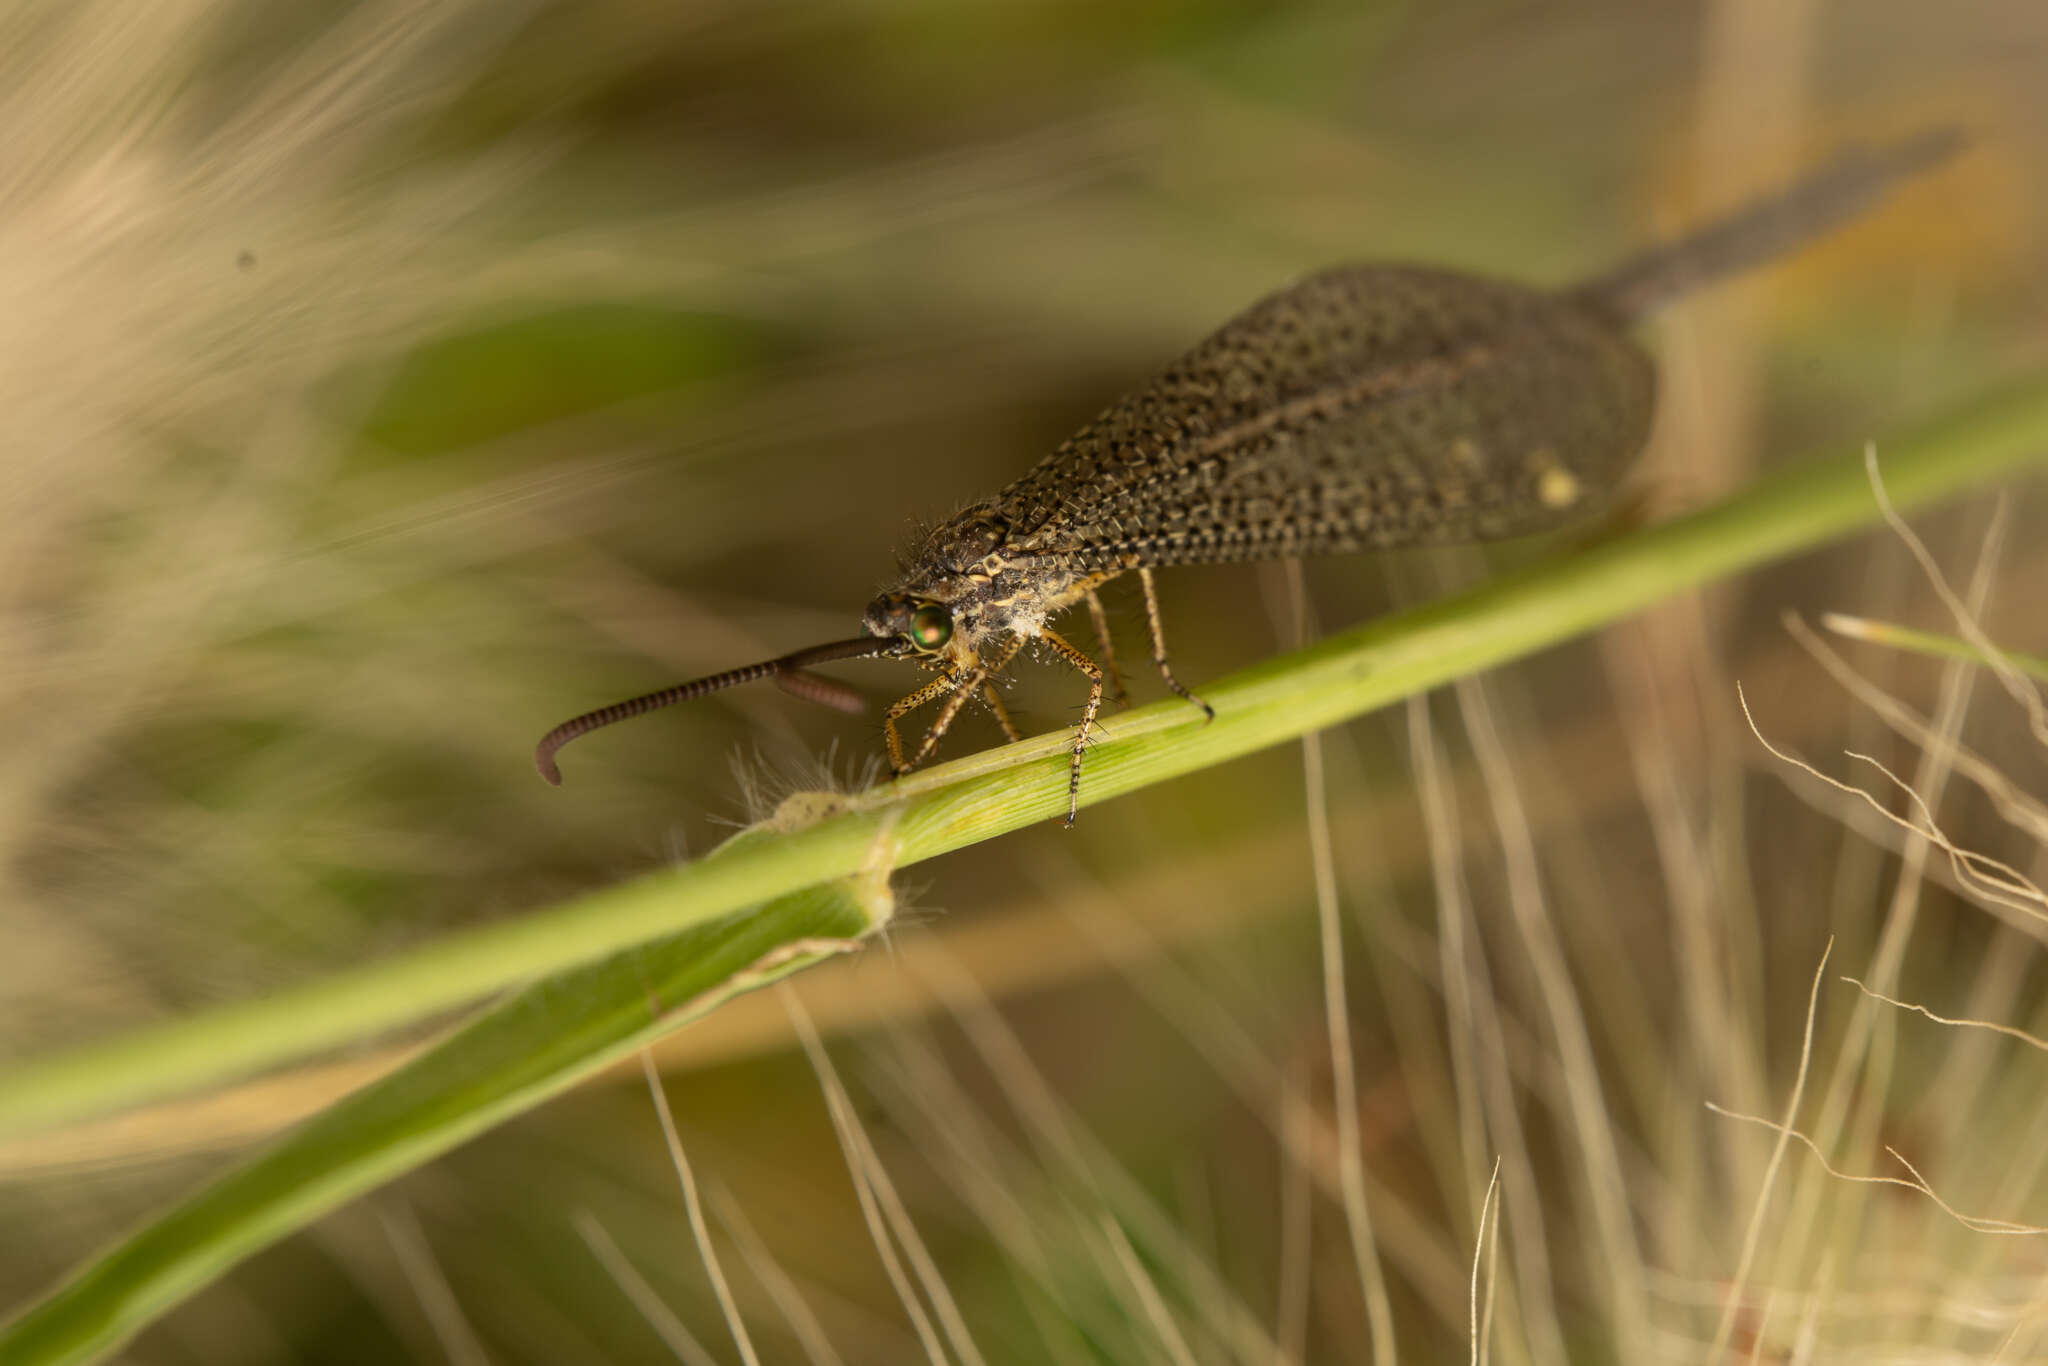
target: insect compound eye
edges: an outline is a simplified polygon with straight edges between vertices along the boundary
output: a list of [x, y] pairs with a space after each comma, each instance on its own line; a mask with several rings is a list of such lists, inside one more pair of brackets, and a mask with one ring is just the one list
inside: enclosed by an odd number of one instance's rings
[[909, 635], [914, 647], [925, 652], [936, 652], [945, 646], [952, 636], [953, 626], [950, 610], [939, 604], [928, 604], [916, 610], [911, 620]]

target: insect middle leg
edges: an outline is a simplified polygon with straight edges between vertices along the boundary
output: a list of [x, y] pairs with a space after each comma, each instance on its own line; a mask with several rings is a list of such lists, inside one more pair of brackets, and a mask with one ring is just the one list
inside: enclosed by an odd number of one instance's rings
[[1213, 720], [1215, 715], [1213, 708], [1179, 682], [1170, 670], [1161, 622], [1161, 616], [1153, 574], [1150, 568], [1140, 568], [1138, 572], [1143, 590], [1153, 649], [1154, 662], [1168, 688], [1182, 698], [1200, 707], [1205, 713], [1208, 720]]
[[1089, 678], [1091, 686], [1089, 698], [1085, 706], [1073, 749], [1070, 770], [1069, 810], [1065, 824], [1070, 828], [1077, 817], [1081, 767], [1088, 738], [1103, 698], [1105, 676], [1103, 668], [1053, 631], [1044, 630], [1039, 638], [1070, 664]]
[[984, 671], [988, 676], [982, 685], [985, 701], [1004, 733], [1007, 740], [1012, 743], [1020, 741], [1022, 736], [1000, 698], [994, 676], [1007, 666], [1023, 644], [1023, 636], [1013, 636], [992, 662], [987, 665]]
[[992, 714], [1003, 731], [1007, 741], [1014, 743], [1019, 741], [1023, 738], [1021, 734], [1000, 698], [995, 682], [991, 679], [983, 684], [984, 699]]
[[1112, 691], [1119, 706], [1128, 707], [1129, 699], [1122, 674], [1118, 666], [1106, 612], [1098, 594], [1091, 588], [1086, 592], [1085, 597]]

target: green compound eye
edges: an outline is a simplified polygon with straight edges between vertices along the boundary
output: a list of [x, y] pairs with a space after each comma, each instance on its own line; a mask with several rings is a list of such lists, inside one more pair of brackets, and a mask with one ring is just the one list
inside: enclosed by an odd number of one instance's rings
[[927, 604], [916, 611], [912, 618], [909, 632], [911, 641], [920, 651], [934, 652], [944, 647], [952, 635], [953, 626], [949, 610], [940, 604]]

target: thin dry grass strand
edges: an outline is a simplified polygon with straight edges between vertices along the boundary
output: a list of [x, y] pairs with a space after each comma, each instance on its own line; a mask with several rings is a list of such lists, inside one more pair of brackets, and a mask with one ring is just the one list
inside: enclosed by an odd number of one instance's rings
[[[1307, 1148], [1310, 1137], [1305, 1104], [1283, 1105], [1279, 1115], [1280, 1134], [1276, 1149], [1280, 1164], [1279, 1260], [1275, 1280], [1274, 1366], [1283, 1366], [1303, 1360], [1306, 1348], [1312, 1282], [1313, 1186], [1306, 1168], [1296, 1155]], [[1282, 1083], [1284, 1095], [1298, 1098], [1307, 1086], [1304, 1061], [1293, 1068]]]
[[1279, 1347], [1261, 1322], [1208, 1264], [1195, 1255], [1151, 1196], [1067, 1110], [1006, 1021], [970, 973], [947, 954], [937, 953], [920, 958], [915, 967], [950, 1014], [1023, 1123], [1039, 1153], [1089, 1196], [1111, 1211], [1125, 1229], [1135, 1229], [1150, 1247], [1177, 1252], [1177, 1270], [1191, 1283], [1190, 1307], [1206, 1316], [1208, 1330], [1242, 1362], [1270, 1361]]
[[957, 1174], [956, 1185], [982, 1225], [990, 1230], [1013, 1259], [1058, 1299], [1053, 1273], [1057, 1261], [1033, 1227], [1033, 1210], [1018, 1193], [1015, 1173], [1031, 1168], [1034, 1160], [991, 1122], [946, 1061], [928, 1029], [893, 1029], [890, 1035], [895, 1071], [883, 1075], [894, 1084], [900, 1104], [895, 1109], [898, 1123], [921, 1125], [930, 1146], [922, 1150], [947, 1154]]
[[[1769, 1160], [1750, 1213], [1735, 1271], [1730, 1281], [1708, 1360], [1717, 1363], [1725, 1357], [1761, 1241], [1763, 1221], [1789, 1140], [1790, 1124], [1802, 1101], [1810, 1066], [1817, 1009], [1826, 963], [1833, 946], [1832, 936], [1821, 954], [1810, 989], [1799, 1060], [1794, 1085], [1786, 1106], [1786, 1121]], [[1719, 1110], [1710, 1101], [1709, 1108]]]
[[[1341, 1185], [1331, 1156], [1335, 1141], [1321, 1139], [1327, 1122], [1306, 1091], [1281, 1072], [1243, 1025], [1216, 1006], [1216, 996], [1159, 947], [1137, 921], [1108, 912], [1074, 917], [1075, 929], [1099, 945], [1145, 1002], [1177, 1028], [1204, 1063], [1239, 1096], [1250, 1112], [1266, 1119], [1270, 1133], [1331, 1203], [1342, 1202]], [[1375, 1229], [1380, 1245], [1396, 1258], [1412, 1288], [1451, 1324], [1462, 1312], [1464, 1272], [1460, 1257], [1443, 1239], [1437, 1223], [1407, 1202], [1402, 1191], [1367, 1175], [1368, 1197], [1377, 1215]]]
[[[1814, 810], [1827, 815], [1894, 857], [1903, 857], [1910, 843], [1921, 839], [1923, 833], [1874, 802], [1866, 792], [1818, 773], [1808, 767], [1801, 770], [1817, 780], [1814, 784], [1789, 786], [1787, 791]], [[1956, 868], [1979, 858], [1968, 850], [1957, 850], [1958, 858], [1930, 865], [1927, 878], [1955, 896], [1974, 905], [2007, 927], [2023, 934], [2042, 947], [2048, 949], [2048, 900], [2038, 907], [1988, 894], [1976, 881], [1957, 876]]]
[[[1925, 748], [1938, 742], [1931, 723], [1904, 702], [1883, 690], [1856, 670], [1796, 613], [1787, 611], [1781, 619], [1786, 631], [1856, 700], [1880, 718], [1894, 733]], [[1957, 770], [1987, 796], [2003, 819], [2041, 843], [2048, 844], [2048, 805], [2016, 786], [1998, 767], [1973, 750], [1957, 742], [1952, 748], [1951, 759]]]
[[2038, 1343], [2048, 1329], [2048, 1279], [2035, 1277], [2033, 1293], [2022, 1307], [2013, 1314], [2014, 1322], [1991, 1360], [1993, 1366], [2011, 1359], [2036, 1360], [2040, 1354], [2038, 1350], [2028, 1351], [2022, 1344]]
[[1915, 1191], [1929, 1199], [1944, 1214], [1969, 1231], [2006, 1236], [2048, 1236], [2048, 1226], [2031, 1225], [1990, 1216], [1972, 1215], [1958, 1210], [1936, 1192], [1905, 1157], [1890, 1145], [1883, 1145], [1883, 1150], [1908, 1171], [1908, 1177], [1853, 1173], [1843, 1170], [1832, 1164], [1812, 1138], [1789, 1125], [1761, 1116], [1750, 1115], [1721, 1107], [1710, 1101], [1705, 1103], [1709, 1110], [1724, 1117], [1764, 1127], [1804, 1146], [1831, 1177], [1847, 1183], [1895, 1186]]
[[[1054, 1334], [1062, 1328], [1070, 1337], [1101, 1304], [1074, 1298], [1072, 1277], [1059, 1274], [1061, 1267], [1038, 1230], [1038, 1216], [1020, 1193], [1044, 1183], [1044, 1172], [1031, 1157], [1016, 1149], [989, 1119], [985, 1108], [971, 1100], [924, 1030], [905, 1028], [891, 1031], [895, 1068], [884, 1074], [890, 1113], [939, 1177], [947, 1183], [1014, 1268], [1038, 1290], [1038, 1298], [1027, 1297], [1051, 1351], [1059, 1347]], [[1054, 1201], [1053, 1207], [1073, 1213], [1074, 1202]], [[1124, 1306], [1134, 1319], [1143, 1312], [1135, 1304]]]
[[1030, 1159], [1010, 1144], [983, 1115], [940, 1052], [927, 1029], [907, 1024], [890, 1030], [891, 1066], [878, 1072], [892, 1120], [909, 1132], [930, 1166], [959, 1192], [974, 1216], [1013, 1260], [1034, 1279], [1044, 1278], [1052, 1261], [1034, 1231], [1032, 1210], [1016, 1191], [1014, 1173], [1028, 1167]]
[[816, 1315], [794, 1281], [759, 1236], [740, 1204], [721, 1186], [714, 1184], [707, 1195], [715, 1214], [727, 1230], [753, 1274], [777, 1306], [812, 1366], [844, 1366], [843, 1358], [836, 1352]]
[[1487, 1289], [1482, 1306], [1479, 1327], [1479, 1366], [1486, 1366], [1490, 1359], [1499, 1279], [1498, 1275], [1500, 1240], [1500, 1229], [1504, 1214], [1504, 1202], [1496, 1199], [1491, 1232], [1487, 1240], [1485, 1276]]
[[1831, 1301], [1836, 1272], [1834, 1256], [1831, 1250], [1824, 1258], [1817, 1277], [1817, 1293], [1805, 1296], [1798, 1329], [1787, 1366], [1810, 1366], [1817, 1355], [1823, 1310]]
[[[1484, 1345], [1486, 1335], [1482, 1328], [1481, 1301], [1480, 1289], [1482, 1264], [1490, 1262], [1488, 1251], [1496, 1245], [1489, 1236], [1489, 1217], [1495, 1209], [1495, 1199], [1499, 1188], [1500, 1166], [1497, 1158], [1479, 1212], [1478, 1228], [1473, 1250], [1469, 1304], [1470, 1363], [1479, 1366], [1485, 1356]], [[1489, 1319], [1491, 1313], [1494, 1283], [1490, 1273], [1487, 1277], [1485, 1300]]]
[[[2048, 1165], [2048, 1105], [2038, 1103], [2039, 1088], [2030, 1088], [2031, 1097], [2037, 1100], [2028, 1125], [2009, 1149], [2008, 1165], [2001, 1173], [1997, 1189], [1983, 1202], [1995, 1208], [2015, 1208], [2026, 1202], [2037, 1202], [2041, 1193], [2043, 1168]], [[2024, 1273], [2038, 1277], [2038, 1260], [2030, 1259]]]
[[1910, 1178], [1910, 1184], [1933, 1200], [1946, 1214], [1976, 1231], [2028, 1236], [2048, 1234], [2048, 1226], [2031, 1225], [1989, 1217], [1964, 1215], [1936, 1193], [1914, 1164], [1894, 1147], [1885, 1144], [1884, 1151], [1907, 1170]]
[[1943, 1016], [1922, 1005], [1898, 999], [1875, 990], [1853, 976], [1842, 975], [1840, 979], [1854, 986], [1866, 995], [1884, 1004], [1920, 1015], [1936, 1023], [1949, 1026], [1990, 1031], [2018, 1040], [2039, 1051], [2048, 1052], [2048, 1040], [2008, 1024], [1990, 1020]]
[[796, 992], [783, 982], [776, 989], [816, 1076], [848, 1168], [849, 1177], [869, 1231], [870, 1240], [932, 1366], [947, 1366], [947, 1358], [937, 1332], [899, 1257], [869, 1179], [863, 1144], [854, 1141], [859, 1122], [815, 1027]]
[[[1656, 854], [1672, 937], [1671, 952], [1691, 1053], [1686, 1089], [1695, 1085], [1750, 1106], [1762, 1104], [1768, 1089], [1752, 1034], [1753, 1003], [1743, 1000], [1744, 985], [1761, 977], [1747, 967], [1761, 956], [1754, 947], [1755, 919], [1738, 900], [1749, 881], [1729, 860], [1729, 834], [1741, 831], [1741, 763], [1728, 755], [1721, 712], [1707, 701], [1725, 695], [1722, 651], [1708, 642], [1704, 603], [1670, 602], [1624, 631], [1603, 632], [1598, 638], [1641, 810]], [[1702, 1199], [1711, 1161], [1705, 1152], [1671, 1148], [1663, 1156]], [[1687, 1145], [1703, 1137], [1676, 1085], [1669, 1090], [1675, 1145]], [[1692, 1230], [1663, 1222], [1657, 1238], [1667, 1245], [1693, 1244]], [[1693, 1212], [1683, 1197], [1664, 1206], [1666, 1217], [1684, 1225]], [[1746, 1188], [1761, 1172], [1741, 1172], [1737, 1181]], [[1722, 1152], [1713, 1158], [1740, 1164], [1743, 1155]]]
[[[1895, 510], [1884, 485], [1874, 441], [1865, 446], [1865, 462], [1869, 480], [1885, 521], [1917, 561], [1929, 583], [1949, 611], [1960, 634], [1983, 655], [1984, 660], [2010, 696], [2027, 714], [2029, 727], [2037, 743], [2048, 749], [2048, 708], [2038, 688], [2017, 669], [1982, 628], [1977, 618], [1981, 607], [1967, 606], [1951, 587], [1937, 562], [1918, 536]], [[1998, 521], [2002, 521], [2004, 501], [2001, 497]]]
[[[1813, 1131], [1825, 1146], [1839, 1147], [1851, 1123], [1861, 1130], [1861, 1137], [1849, 1140], [1857, 1148], [1874, 1141], [1882, 1116], [1883, 1098], [1888, 1094], [1895, 1049], [1895, 1035], [1880, 1027], [1884, 1017], [1868, 1000], [1858, 1001], [1838, 1054], [1836, 1070], [1824, 1094]], [[1874, 760], [1868, 760], [1907, 795], [1909, 802], [1922, 813], [1927, 830], [1936, 827], [1930, 809], [1946, 791], [1954, 766], [1950, 760], [1974, 691], [1975, 671], [1959, 664], [1943, 669], [1934, 726], [1935, 742], [1923, 747], [1910, 788]], [[1880, 986], [1896, 982], [1920, 916], [1921, 894], [1932, 850], [1943, 846], [1926, 836], [1906, 844], [1869, 971]], [[1973, 619], [1992, 591], [2006, 521], [1995, 515], [1985, 532], [1971, 578], [1969, 607], [1962, 606], [1943, 580], [1937, 586], [1955, 611]], [[1866, 466], [1882, 506], [1891, 513], [1876, 472], [1874, 448], [1866, 447]], [[1924, 571], [1940, 577], [1925, 549], [1912, 539]], [[1913, 534], [1902, 526], [1894, 528], [1906, 539]]]
[[1173, 1211], [1191, 1249], [1200, 1253], [1208, 1263], [1219, 1268], [1224, 1266], [1224, 1248], [1218, 1225], [1215, 1199], [1210, 1172], [1204, 1169], [1205, 1155], [1197, 1150], [1187, 1150], [1172, 1162], [1171, 1171], [1175, 1195]]
[[[987, 1365], [952, 1294], [863, 1126], [852, 1124], [847, 1135], [856, 1148], [868, 1184], [898, 1244], [902, 1248], [957, 1357], [968, 1366]], [[839, 1100], [844, 1114], [852, 1117], [851, 1103], [840, 1086]]]
[[[1943, 669], [1934, 726], [1935, 743], [1922, 748], [1908, 799], [1922, 813], [1931, 836], [1909, 839], [1900, 853], [1900, 864], [1881, 921], [1868, 972], [1877, 984], [1888, 985], [1897, 981], [1920, 918], [1923, 891], [1936, 848], [1948, 854], [1952, 873], [1962, 877], [1959, 852], [1939, 834], [1930, 810], [1946, 791], [1955, 768], [1950, 760], [1974, 691], [1975, 671], [1960, 664]], [[1823, 1148], [1863, 1150], [1877, 1141], [1890, 1091], [1896, 1052], [1896, 1036], [1889, 1017], [1867, 999], [1856, 1002], [1811, 1128]], [[1825, 1194], [1824, 1183], [1807, 1183], [1795, 1198], [1786, 1253], [1791, 1264], [1801, 1263], [1809, 1240], [1825, 1235], [1817, 1215]], [[1980, 609], [1996, 582], [1995, 571], [2002, 545], [2003, 519], [1994, 518], [1986, 530], [1970, 583], [1971, 610]], [[1749, 714], [1746, 698], [1737, 687], [1746, 718]], [[1897, 786], [1907, 787], [1879, 765]], [[1854, 1217], [1845, 1209], [1842, 1221]]]
[[577, 1208], [571, 1223], [612, 1281], [628, 1299], [644, 1321], [685, 1366], [719, 1366], [715, 1357], [699, 1342], [630, 1261], [599, 1219], [587, 1208]]
[[[1320, 936], [1325, 1021], [1332, 1068], [1332, 1103], [1337, 1134], [1340, 1187], [1353, 1258], [1368, 1316], [1373, 1361], [1392, 1366], [1399, 1358], [1391, 1302], [1375, 1239], [1365, 1184], [1362, 1140], [1359, 1128], [1356, 1068], [1351, 1039], [1340, 910], [1320, 733], [1309, 733], [1302, 740], [1308, 835]], [[1309, 631], [1309, 614], [1300, 562], [1290, 560], [1286, 566], [1299, 636], [1305, 639]]]
[[[1875, 1251], [1884, 1261], [1858, 1264], [1858, 1280], [1845, 1287], [1838, 1286], [1837, 1253], [1830, 1251], [1820, 1257], [1808, 1284], [1759, 1288], [1754, 1302], [1759, 1312], [1773, 1300], [1803, 1326], [1813, 1319], [1861, 1332], [1870, 1319], [1897, 1321], [1914, 1316], [1977, 1332], [2003, 1331], [2014, 1319], [2045, 1303], [2035, 1254], [2022, 1245], [2007, 1261], [2011, 1269], [1992, 1278], [1973, 1279], [1968, 1268], [1957, 1263], [1950, 1245], [1927, 1243], [1919, 1195], [1890, 1200], [1892, 1210], [1907, 1209], [1923, 1245], [1915, 1247], [1877, 1241], [1876, 1234], [1848, 1250], [1853, 1259]], [[1663, 1331], [1657, 1361], [1702, 1362], [1705, 1344], [1672, 1327]], [[1726, 1293], [1725, 1279], [1706, 1286], [1672, 1277], [1672, 1284], [1688, 1293], [1670, 1297], [1690, 1308], [1709, 1301], [1717, 1311]], [[1812, 1358], [1813, 1350], [1782, 1339], [1765, 1343], [1765, 1361], [1776, 1363]], [[1834, 1344], [1832, 1360], [1863, 1362], [1873, 1358]], [[1930, 1359], [1982, 1362], [1980, 1353]], [[2015, 1244], [1986, 1242], [1978, 1245], [2002, 1252]], [[1922, 1357], [1879, 1356], [1877, 1360], [1926, 1360]], [[1816, 1166], [1815, 1175], [1824, 1185], [1834, 1185]], [[1866, 1204], [1866, 1209], [1881, 1220], [1890, 1216]], [[1940, 1220], [1939, 1212], [1927, 1204], [1925, 1214]], [[1724, 1131], [1741, 1134], [1735, 1125], [1725, 1125]]]
[[651, 1049], [642, 1048], [638, 1054], [649, 1093], [661, 1126], [668, 1153], [683, 1192], [689, 1224], [712, 1287], [745, 1366], [759, 1366], [759, 1360], [713, 1244], [690, 1163], [683, 1148]]
[[1761, 1308], [1756, 1317], [1751, 1334], [1751, 1341], [1746, 1357], [1747, 1366], [1761, 1366], [1762, 1354], [1769, 1339], [1769, 1332], [1772, 1319], [1781, 1301], [1782, 1296], [1776, 1287], [1765, 1293]]
[[1462, 833], [1457, 809], [1444, 776], [1442, 758], [1431, 719], [1427, 694], [1410, 697], [1404, 705], [1409, 755], [1430, 862], [1433, 898], [1436, 905], [1437, 953], [1446, 1025], [1446, 1053], [1450, 1067], [1460, 1163], [1457, 1178], [1467, 1192], [1478, 1188], [1489, 1136], [1480, 1079], [1478, 1002], [1491, 1003], [1482, 947], [1474, 928], [1470, 894], [1463, 872]]
[[275, 67], [275, 77], [208, 140], [189, 179], [215, 195], [232, 196], [256, 191], [264, 180], [292, 171], [298, 158], [331, 148], [337, 138], [360, 145], [418, 111], [435, 97], [426, 89], [407, 96], [389, 79], [389, 69], [425, 52], [430, 41], [447, 38], [461, 7], [441, 12], [396, 0], [356, 7], [340, 21], [335, 41], [306, 45], [299, 59]]
[[1956, 861], [1958, 873], [1968, 876], [1972, 882], [1987, 894], [2009, 899], [2005, 903], [2016, 909], [2027, 909], [2028, 903], [2043, 906], [2043, 890], [2016, 867], [1996, 858], [1956, 846], [1933, 820], [1931, 810], [1916, 790], [1875, 757], [1847, 750], [1844, 757], [1870, 765], [1903, 794], [1917, 810], [1923, 823], [1904, 822], [1905, 827], [1926, 841], [1943, 849]]
[[[1022, 1297], [1042, 1337], [1039, 1359], [1062, 1366], [1098, 1360], [1104, 1343], [1146, 1319], [1125, 1277], [1109, 1263], [1110, 1251], [1100, 1238], [1095, 1203], [1074, 1200], [1031, 1154], [1015, 1146], [990, 1117], [987, 1107], [972, 1100], [925, 1030], [892, 1031], [897, 1068], [884, 1075], [889, 1087], [885, 1102], [907, 1136], [993, 1239], [998, 1248], [1039, 1293]], [[1113, 1297], [1120, 1319], [1107, 1319], [1098, 1287], [1073, 1274], [1071, 1247], [1083, 1245], [1106, 1277], [1099, 1286]], [[1057, 1253], [1046, 1240], [1057, 1240]]]
[[[1855, 798], [1879, 817], [1914, 838], [1943, 850], [1961, 887], [1971, 895], [2032, 918], [2048, 921], [2048, 894], [2023, 874], [2001, 861], [1959, 848], [1936, 824], [1918, 824], [1888, 809], [1866, 790], [1825, 774], [1809, 763], [1778, 747], [1762, 735], [1738, 684], [1738, 698], [1753, 735], [1773, 757], [1793, 767], [1846, 796]], [[1854, 758], [1873, 765], [1894, 784], [1910, 792], [1906, 785], [1878, 761], [1866, 755], [1850, 754]]]
[[1538, 1179], [1528, 1147], [1515, 1080], [1502, 1037], [1501, 1023], [1464, 873], [1459, 817], [1443, 768], [1425, 696], [1408, 701], [1410, 752], [1430, 856], [1439, 930], [1438, 943], [1454, 1087], [1457, 1093], [1466, 1191], [1476, 1189], [1484, 1161], [1482, 1145], [1489, 1134], [1497, 1152], [1493, 1166], [1496, 1179], [1505, 1158], [1511, 1173], [1501, 1199], [1517, 1203], [1514, 1270], [1518, 1283], [1516, 1302], [1531, 1355], [1540, 1362], [1569, 1361], [1548, 1245]]
[[1651, 1331], [1643, 1310], [1648, 1301], [1646, 1270], [1591, 1038], [1544, 892], [1535, 841], [1511, 759], [1480, 679], [1462, 679], [1455, 687], [1502, 845], [1509, 907], [1536, 978], [1558, 1056], [1585, 1181], [1583, 1193], [1601, 1242], [1602, 1287], [1606, 1290], [1617, 1355], [1625, 1361], [1646, 1358]]
[[1196, 1366], [1196, 1358], [1123, 1230], [1114, 1218], [1105, 1214], [1100, 1221], [1100, 1229], [1110, 1246], [1121, 1269], [1132, 1285], [1167, 1357], [1176, 1366]]
[[418, 1222], [409, 1206], [402, 1206], [396, 1211], [381, 1207], [377, 1213], [379, 1223], [442, 1348], [452, 1366], [489, 1366], [490, 1361], [445, 1277]]
[[[1921, 1114], [1949, 1117], [1959, 1133], [1966, 1134], [1976, 1127], [1968, 1122], [1997, 1103], [2000, 1093], [2016, 1080], [2026, 1060], [2015, 1060], [1995, 1031], [1961, 1030], [1954, 1036], [1938, 1071], [1917, 1102]], [[1960, 996], [1963, 1017], [1980, 1021], [2012, 1018], [2029, 1009], [2036, 996], [2033, 984], [2039, 963], [2032, 947], [2017, 929], [2002, 921], [1981, 952], [1966, 993]], [[2005, 1208], [2031, 1196], [2032, 1177], [2009, 1198], [2002, 1196], [1987, 1202]], [[2017, 1149], [2035, 1155], [2031, 1161], [2037, 1165], [2045, 1156], [2037, 1144]], [[2048, 1122], [2048, 1106], [2036, 1107], [2035, 1123]], [[2017, 1163], [2007, 1168], [2008, 1181], [2019, 1176], [2024, 1167]]]

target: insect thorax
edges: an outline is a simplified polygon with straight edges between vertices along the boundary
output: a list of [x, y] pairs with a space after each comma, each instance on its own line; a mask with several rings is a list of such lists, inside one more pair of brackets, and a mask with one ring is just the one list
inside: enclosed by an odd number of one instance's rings
[[867, 631], [880, 636], [902, 634], [916, 608], [929, 602], [943, 605], [951, 611], [955, 648], [948, 652], [963, 664], [968, 656], [978, 657], [986, 646], [1010, 636], [1035, 637], [1042, 632], [1049, 618], [1079, 600], [1086, 588], [1081, 573], [1052, 567], [1033, 556], [1012, 556], [999, 549], [986, 554], [964, 568], [911, 573], [871, 603], [864, 618]]
[[902, 635], [918, 606], [935, 602], [950, 610], [954, 635], [944, 654], [957, 664], [968, 664], [980, 658], [986, 648], [1010, 635], [1037, 636], [1049, 618], [1080, 597], [1079, 570], [1058, 568], [1014, 546], [1011, 520], [995, 501], [979, 503], [924, 533], [904, 561], [902, 577], [870, 604], [865, 617], [866, 630], [875, 635]]

